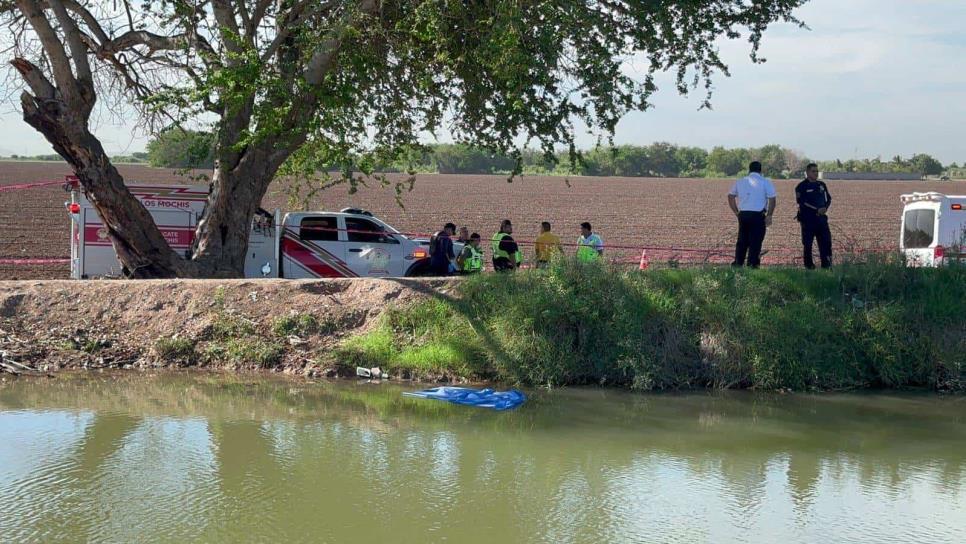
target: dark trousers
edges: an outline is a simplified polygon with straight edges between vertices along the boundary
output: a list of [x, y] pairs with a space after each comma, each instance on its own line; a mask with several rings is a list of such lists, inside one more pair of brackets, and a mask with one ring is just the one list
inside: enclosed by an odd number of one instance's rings
[[510, 271], [514, 270], [514, 266], [510, 260], [504, 257], [493, 258], [493, 264], [495, 271]]
[[812, 216], [803, 215], [801, 218], [801, 226], [802, 240], [804, 251], [804, 267], [811, 269], [815, 268], [813, 257], [813, 241], [817, 239], [820, 259], [822, 268], [829, 268], [831, 265], [832, 247], [832, 239], [827, 216], [811, 215]]
[[747, 265], [756, 269], [760, 264], [761, 247], [766, 233], [765, 212], [741, 211], [738, 216], [739, 228], [735, 251], [735, 259], [731, 266], [741, 267], [745, 265], [747, 255]]

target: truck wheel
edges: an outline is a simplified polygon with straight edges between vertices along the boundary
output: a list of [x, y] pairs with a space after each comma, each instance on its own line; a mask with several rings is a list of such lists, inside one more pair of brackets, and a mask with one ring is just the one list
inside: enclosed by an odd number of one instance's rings
[[412, 265], [407, 272], [406, 277], [429, 277], [433, 276], [430, 267], [429, 259], [425, 259]]

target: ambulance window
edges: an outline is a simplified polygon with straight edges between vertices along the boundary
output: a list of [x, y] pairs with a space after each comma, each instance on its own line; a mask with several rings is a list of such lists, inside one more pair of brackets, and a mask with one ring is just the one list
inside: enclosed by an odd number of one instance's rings
[[306, 217], [300, 221], [300, 239], [305, 240], [328, 241], [338, 241], [338, 230], [337, 219], [334, 217]]
[[383, 227], [369, 220], [357, 218], [346, 218], [346, 226], [349, 242], [368, 243], [378, 243], [399, 244], [398, 240], [387, 234]]
[[903, 239], [903, 246], [908, 249], [923, 248], [929, 247], [933, 241], [935, 229], [935, 210], [921, 209], [919, 210], [910, 210], [905, 212]]

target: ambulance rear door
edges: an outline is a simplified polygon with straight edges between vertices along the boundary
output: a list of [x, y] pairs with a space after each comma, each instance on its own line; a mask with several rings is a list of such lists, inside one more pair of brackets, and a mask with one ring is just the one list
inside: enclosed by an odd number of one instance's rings
[[[936, 266], [937, 252], [941, 199], [922, 199], [907, 202], [904, 208], [901, 226], [900, 249], [910, 266]], [[941, 250], [939, 256], [941, 260]]]
[[278, 234], [280, 230], [280, 212], [276, 209], [274, 213], [259, 209], [253, 217], [246, 256], [244, 277], [249, 278], [279, 278], [279, 241]]

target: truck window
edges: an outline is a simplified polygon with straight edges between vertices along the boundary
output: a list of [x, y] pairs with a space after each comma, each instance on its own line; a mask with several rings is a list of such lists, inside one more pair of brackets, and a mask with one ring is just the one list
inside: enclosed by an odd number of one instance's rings
[[925, 248], [929, 247], [933, 242], [935, 231], [935, 210], [921, 209], [906, 211], [904, 219], [903, 246], [908, 249]]
[[369, 220], [358, 218], [346, 218], [346, 226], [349, 242], [366, 243], [397, 244], [400, 242], [387, 233], [382, 226]]
[[336, 217], [306, 217], [301, 220], [299, 234], [301, 240], [328, 241], [338, 241], [338, 227]]

